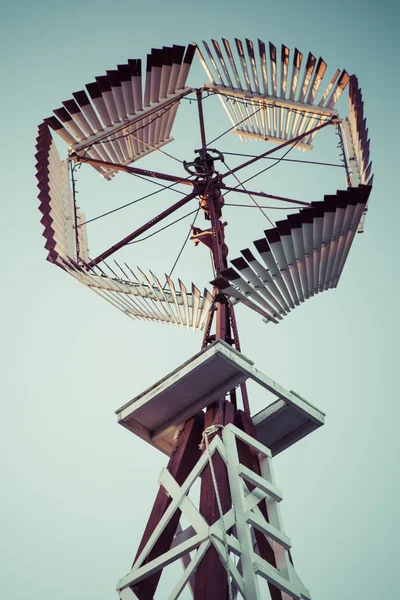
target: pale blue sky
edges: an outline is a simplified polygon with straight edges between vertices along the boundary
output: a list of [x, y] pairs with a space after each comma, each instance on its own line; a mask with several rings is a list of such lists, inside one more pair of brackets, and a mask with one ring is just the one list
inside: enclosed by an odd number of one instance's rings
[[[91, 0], [77, 4], [56, 2], [13, 2], [2, 9], [1, 35], [2, 195], [3, 252], [2, 345], [3, 388], [0, 438], [2, 445], [1, 478], [0, 597], [9, 600], [107, 600], [115, 597], [115, 582], [128, 571], [152, 503], [164, 457], [117, 425], [113, 411], [195, 353], [201, 344], [201, 336], [164, 326], [131, 321], [45, 260], [34, 169], [36, 126], [76, 90], [125, 59], [143, 57], [153, 47], [221, 37], [261, 39], [323, 56], [331, 70], [344, 68], [360, 77], [370, 134], [375, 181], [364, 235], [357, 237], [338, 289], [319, 296], [294, 311], [279, 326], [266, 325], [243, 309], [237, 311], [243, 351], [261, 370], [287, 388], [293, 389], [327, 413], [327, 425], [275, 459], [276, 479], [284, 494], [283, 513], [286, 532], [291, 537], [297, 570], [316, 600], [397, 598], [398, 515], [399, 499], [397, 370], [398, 366], [398, 152], [398, 4], [384, 1], [369, 7], [363, 2], [218, 2], [108, 2]], [[297, 169], [280, 166], [257, 180], [256, 189], [313, 200], [346, 185], [339, 173], [310, 167]], [[91, 216], [102, 206], [114, 206], [154, 188], [121, 175], [111, 185], [82, 167], [79, 177], [79, 200]], [[170, 267], [186, 235], [188, 222], [183, 222], [152, 244], [129, 247], [129, 263], [162, 274]], [[164, 195], [88, 232], [99, 249], [156, 213], [169, 199]], [[260, 236], [267, 225], [257, 216], [230, 211], [227, 235], [232, 254]], [[173, 132], [177, 140], [166, 149], [186, 160], [197, 145], [194, 112], [184, 105]], [[175, 273], [188, 283], [206, 284], [210, 264], [204, 250], [189, 245]], [[217, 102], [206, 109], [211, 136], [230, 126]], [[220, 150], [262, 151], [262, 144], [241, 144], [234, 135], [224, 137]], [[323, 137], [309, 158], [334, 157], [336, 138]], [[179, 165], [156, 155], [142, 164], [180, 174]], [[206, 79], [196, 62], [189, 83], [197, 86]], [[263, 407], [262, 393], [255, 389], [251, 400], [255, 413]]]

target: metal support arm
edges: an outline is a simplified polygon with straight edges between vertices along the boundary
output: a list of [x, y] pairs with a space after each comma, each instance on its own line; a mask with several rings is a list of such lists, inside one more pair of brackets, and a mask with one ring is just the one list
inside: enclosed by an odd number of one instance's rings
[[192, 193], [186, 196], [176, 203], [146, 223], [136, 230], [91, 261], [88, 265], [89, 268], [96, 265], [135, 239], [154, 225], [158, 223], [194, 198], [197, 197], [202, 190], [197, 188]]
[[81, 162], [87, 163], [91, 165], [124, 172], [130, 174], [159, 179], [166, 181], [173, 182], [194, 187], [195, 182], [186, 178], [181, 178], [171, 175], [159, 172], [146, 170], [101, 160], [93, 159], [87, 156], [78, 155], [74, 153], [69, 158], [76, 163]]
[[238, 166], [224, 174], [219, 178], [223, 179], [228, 176], [231, 175], [239, 170], [244, 168], [273, 153], [287, 146], [295, 143], [301, 140], [305, 135], [309, 136], [323, 128], [329, 125], [335, 125], [335, 123], [332, 119], [296, 137], [291, 139], [260, 155]]

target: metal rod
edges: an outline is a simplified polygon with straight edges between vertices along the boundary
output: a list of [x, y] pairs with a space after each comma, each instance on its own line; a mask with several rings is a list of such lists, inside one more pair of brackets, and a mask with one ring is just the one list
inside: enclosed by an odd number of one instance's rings
[[[229, 305], [229, 312], [231, 323], [233, 336], [235, 347], [238, 352], [241, 352], [241, 348], [240, 343], [234, 307], [233, 305]], [[242, 397], [243, 407], [246, 414], [250, 415], [250, 408], [248, 396], [246, 383], [244, 382], [240, 384]]]
[[146, 223], [129, 235], [91, 261], [88, 266], [93, 267], [127, 244], [159, 222], [171, 214], [197, 196], [202, 192], [197, 187], [196, 190], [179, 201]]
[[83, 162], [95, 166], [99, 166], [110, 169], [125, 172], [131, 174], [154, 178], [186, 185], [193, 187], [195, 182], [186, 178], [184, 179], [171, 175], [154, 171], [150, 171], [124, 165], [90, 158], [86, 156], [82, 156], [74, 153], [70, 155], [70, 159], [76, 162]]
[[[328, 163], [326, 162], [314, 161], [298, 159], [280, 158], [280, 162], [289, 162], [305, 164], [321, 166], [326, 166], [340, 168], [344, 168], [343, 164]], [[222, 155], [238, 156], [246, 158], [257, 158], [257, 155], [241, 153], [222, 151]], [[276, 157], [263, 157], [269, 160], [276, 160]]]
[[74, 207], [74, 226], [75, 234], [76, 254], [77, 259], [80, 257], [79, 234], [79, 230], [77, 210], [76, 195], [76, 183], [74, 175], [74, 171], [76, 167], [70, 164], [70, 172], [72, 191], [72, 195]]
[[234, 129], [238, 131], [238, 132], [240, 136], [241, 132], [238, 128], [241, 124], [250, 119], [254, 116], [261, 110], [262, 110], [263, 106], [260, 106], [257, 110], [253, 111], [254, 112], [250, 114], [237, 123], [236, 123], [231, 127], [215, 138], [209, 143], [212, 144], [219, 139]]
[[255, 208], [261, 209], [278, 210], [288, 210], [286, 207], [282, 206], [278, 207], [274, 206], [256, 205], [257, 204], [252, 205], [246, 204], [228, 203], [224, 203], [224, 207], [235, 207], [250, 208], [254, 209]]
[[207, 146], [206, 139], [205, 129], [204, 118], [202, 100], [202, 92], [199, 88], [196, 92], [198, 111], [199, 117], [200, 131], [201, 137], [202, 149], [205, 150]]
[[222, 184], [221, 188], [227, 191], [240, 193], [245, 194], [258, 196], [272, 199], [286, 202], [295, 204], [299, 204], [303, 206], [310, 207], [311, 203], [306, 202], [279, 196], [269, 194], [262, 192], [257, 192], [251, 191], [244, 189], [234, 188], [223, 185]]
[[[223, 179], [228, 176], [236, 172], [241, 169], [246, 167], [271, 154], [287, 146], [297, 142], [301, 140], [305, 136], [304, 132], [303, 134], [291, 139], [264, 153], [238, 166], [226, 173], [219, 178]], [[307, 135], [316, 132], [321, 129], [328, 125], [332, 125], [335, 123], [331, 120], [330, 120], [314, 128], [307, 132]]]

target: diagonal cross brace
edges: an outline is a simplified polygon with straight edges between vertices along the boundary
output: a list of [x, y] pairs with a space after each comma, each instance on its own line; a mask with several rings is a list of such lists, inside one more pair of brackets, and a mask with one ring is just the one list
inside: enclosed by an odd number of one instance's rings
[[[209, 453], [204, 453], [181, 486], [175, 480], [165, 468], [161, 474], [159, 482], [172, 499], [171, 503], [134, 565], [131, 572], [119, 581], [117, 588], [121, 600], [132, 600], [136, 597], [130, 587], [162, 569], [183, 556], [187, 556], [185, 570], [166, 600], [176, 600], [196, 571], [211, 545], [215, 547], [222, 563], [231, 575], [236, 597], [238, 593], [245, 599], [260, 600], [259, 575], [281, 591], [282, 599], [309, 600], [310, 596], [294, 569], [289, 557], [290, 539], [284, 534], [278, 505], [282, 498], [282, 494], [275, 485], [273, 476], [269, 449], [230, 423], [223, 428], [222, 439], [217, 435], [210, 444]], [[219, 453], [227, 467], [233, 506], [210, 527], [207, 522], [187, 495], [215, 452]], [[189, 527], [178, 535], [169, 550], [153, 560], [146, 563], [146, 559], [174, 513], [178, 508], [190, 523]], [[264, 478], [258, 475], [240, 463], [236, 440], [247, 443], [259, 454]], [[277, 569], [253, 551], [252, 533], [257, 530], [264, 534], [271, 545], [277, 560]], [[273, 521], [267, 522], [259, 507], [259, 503], [265, 499], [269, 507]], [[230, 554], [236, 555], [239, 560], [237, 565], [230, 555], [227, 562], [225, 543]], [[228, 532], [234, 527], [238, 539]], [[249, 492], [248, 483], [255, 487]], [[196, 552], [190, 557], [192, 551]]]

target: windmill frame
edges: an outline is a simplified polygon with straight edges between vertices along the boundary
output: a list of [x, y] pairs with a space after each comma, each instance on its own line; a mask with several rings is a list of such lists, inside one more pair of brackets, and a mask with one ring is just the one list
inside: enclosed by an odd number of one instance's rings
[[[229, 42], [223, 40], [226, 59], [217, 41], [212, 40], [213, 50], [204, 42], [208, 63], [196, 44], [153, 50], [148, 57], [146, 81], [143, 92], [140, 61], [130, 61], [87, 85], [91, 100], [83, 90], [39, 126], [37, 162], [40, 206], [49, 259], [130, 316], [204, 330], [200, 353], [117, 411], [119, 423], [171, 457], [159, 480], [160, 487], [130, 573], [119, 581], [117, 588], [121, 600], [154, 598], [163, 568], [182, 557], [185, 571], [167, 598], [175, 600], [188, 585], [196, 600], [218, 600], [238, 597], [250, 600], [261, 598], [257, 575], [266, 579], [271, 600], [311, 598], [295, 571], [278, 509], [282, 494], [275, 486], [270, 459], [324, 423], [324, 415], [295, 392], [289, 392], [258, 371], [242, 353], [234, 307], [238, 301], [262, 316], [265, 322], [278, 323], [291, 310], [314, 295], [337, 286], [357, 230], [362, 230], [373, 179], [363, 101], [356, 77], [337, 70], [317, 105], [316, 97], [328, 65], [310, 53], [302, 71], [302, 55], [296, 48], [289, 76], [289, 49], [282, 45], [280, 69], [275, 46], [270, 43], [268, 59], [265, 44], [259, 40], [257, 61], [253, 43], [246, 39], [247, 59], [241, 40], [235, 40], [243, 78], [239, 73]], [[92, 259], [88, 253], [84, 216], [76, 207], [73, 191], [67, 187], [66, 163], [59, 158], [48, 127], [60, 135], [70, 146], [69, 163], [87, 163], [109, 180], [119, 171], [190, 187], [191, 192]], [[214, 269], [213, 291], [202, 293], [192, 284], [191, 296], [180, 280], [178, 291], [168, 275], [164, 287], [152, 272], [153, 282], [139, 269], [139, 278], [128, 266], [110, 278], [100, 266], [106, 259], [196, 198], [210, 226], [203, 230], [192, 225], [191, 240], [209, 249]], [[322, 202], [307, 203], [263, 192], [251, 192], [238, 180], [237, 187], [227, 186], [224, 179], [286, 147], [310, 151], [315, 135], [329, 124], [339, 131], [348, 188], [326, 196]], [[276, 223], [254, 244], [259, 256], [247, 247], [229, 266], [223, 218], [224, 192], [230, 191], [298, 205], [300, 212]], [[183, 163], [188, 175], [184, 177], [132, 167], [131, 163], [172, 141], [170, 134], [180, 100], [194, 93], [197, 104], [201, 144], [193, 161]], [[203, 106], [203, 92], [218, 95], [231, 121], [233, 132], [243, 138], [262, 139], [278, 144], [273, 148], [219, 174], [215, 164], [224, 157], [207, 143]], [[252, 417], [245, 380], [251, 378], [275, 395], [275, 402]], [[211, 81], [199, 88], [186, 87], [186, 80], [195, 51]], [[349, 83], [349, 116], [342, 120], [334, 105]], [[198, 477], [202, 480], [198, 509], [186, 494]], [[181, 513], [190, 519], [190, 528], [180, 529]]]

